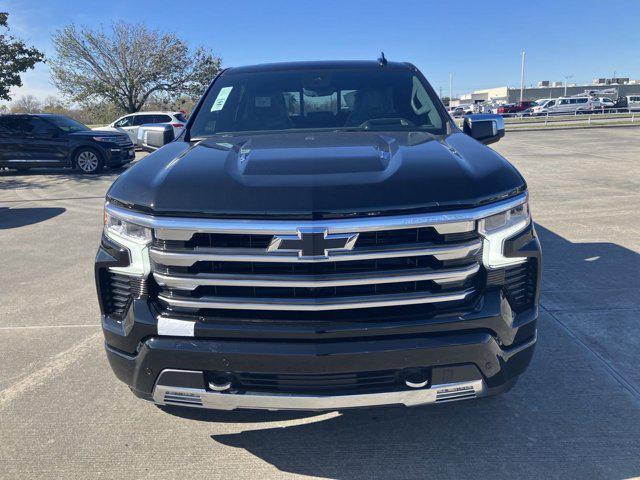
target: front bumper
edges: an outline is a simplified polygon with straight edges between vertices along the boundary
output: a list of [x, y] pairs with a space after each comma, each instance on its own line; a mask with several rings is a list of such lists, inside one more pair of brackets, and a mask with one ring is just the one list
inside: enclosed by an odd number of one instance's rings
[[[122, 330], [107, 318], [103, 318], [108, 360], [117, 377], [130, 386], [137, 396], [162, 404], [189, 405], [210, 408], [324, 409], [328, 408], [401, 403], [407, 405], [434, 403], [444, 385], [453, 384], [466, 388], [473, 383], [473, 395], [464, 395], [459, 399], [485, 396], [513, 382], [529, 365], [535, 346], [537, 308], [514, 314], [499, 291], [493, 289], [485, 294], [480, 308], [471, 315], [423, 321], [419, 334], [414, 326], [406, 326], [404, 331], [414, 333], [390, 336], [350, 337], [334, 336], [339, 330], [326, 332], [326, 337], [316, 330], [318, 341], [277, 338], [261, 340], [236, 338], [190, 338], [158, 336], [155, 332], [154, 318], [144, 302], [136, 301], [130, 310], [130, 314], [137, 310], [140, 322], [122, 322]], [[232, 388], [229, 392], [217, 393], [208, 386], [212, 374], [223, 373], [231, 378], [240, 373], [319, 376], [363, 372], [396, 371], [400, 380], [405, 373], [416, 370], [424, 372], [428, 381], [425, 389], [414, 390], [400, 381], [393, 388], [363, 395], [358, 392], [329, 392], [314, 396], [283, 394], [279, 392], [255, 392]], [[144, 336], [131, 354], [119, 349], [114, 344], [127, 348], [126, 332], [135, 337]], [[498, 338], [487, 328], [478, 328], [481, 323], [505, 332]], [[164, 376], [166, 370], [190, 371], [188, 374]], [[184, 402], [179, 399], [198, 396], [200, 405]], [[511, 345], [504, 344], [508, 337]]]
[[104, 148], [105, 154], [105, 164], [110, 167], [119, 166], [130, 162], [135, 159], [135, 152], [134, 147], [132, 144], [131, 147], [116, 147]]
[[475, 365], [469, 364], [432, 367], [428, 385], [401, 388], [385, 391], [366, 393], [336, 394], [312, 394], [230, 390], [223, 392], [213, 390], [202, 371], [167, 369], [161, 371], [152, 391], [151, 398], [157, 405], [172, 405], [224, 410], [245, 409], [289, 410], [328, 410], [393, 405], [416, 406], [477, 398], [498, 393], [512, 385], [517, 377], [528, 365], [536, 340], [536, 336], [524, 343], [507, 351], [500, 351], [493, 346], [483, 347], [486, 362], [484, 367], [491, 367], [491, 356], [509, 364], [509, 372], [505, 372], [504, 367], [502, 374], [509, 378], [491, 387]]

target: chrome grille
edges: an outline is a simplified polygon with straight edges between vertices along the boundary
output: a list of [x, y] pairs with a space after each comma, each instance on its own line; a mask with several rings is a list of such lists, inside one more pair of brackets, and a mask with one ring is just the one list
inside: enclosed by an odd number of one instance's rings
[[117, 138], [116, 142], [119, 146], [124, 147], [133, 147], [133, 144], [129, 136], [119, 136], [115, 137]]
[[353, 250], [330, 251], [326, 257], [302, 257], [295, 251], [269, 252], [267, 248], [274, 235], [296, 235], [296, 222], [235, 222], [239, 231], [234, 231], [223, 223], [197, 226], [188, 229], [187, 220], [179, 220], [176, 228], [155, 228], [155, 241], [150, 249], [153, 277], [157, 285], [157, 299], [166, 310], [180, 313], [204, 310], [332, 311], [429, 304], [447, 304], [468, 301], [480, 287], [480, 254], [482, 243], [475, 229], [475, 221], [464, 221], [415, 227], [412, 218], [404, 217], [404, 222], [393, 223], [386, 220], [372, 227], [371, 218], [313, 222], [313, 227], [324, 228], [330, 232], [360, 234]]

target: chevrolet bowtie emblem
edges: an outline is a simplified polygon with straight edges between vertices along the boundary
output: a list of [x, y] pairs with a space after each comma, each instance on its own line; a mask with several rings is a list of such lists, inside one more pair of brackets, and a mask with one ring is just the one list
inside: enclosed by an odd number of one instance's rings
[[298, 252], [299, 258], [327, 258], [332, 251], [344, 251], [353, 249], [358, 237], [358, 233], [336, 234], [328, 234], [327, 228], [313, 228], [305, 229], [301, 228], [297, 230], [297, 235], [275, 235], [271, 241], [267, 249], [268, 252], [290, 252], [294, 251]]

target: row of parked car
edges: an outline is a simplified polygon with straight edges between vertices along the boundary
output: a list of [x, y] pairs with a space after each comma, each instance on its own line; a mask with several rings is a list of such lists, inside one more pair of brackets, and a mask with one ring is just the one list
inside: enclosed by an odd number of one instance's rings
[[485, 103], [471, 104], [464, 104], [452, 107], [449, 110], [453, 117], [458, 117], [474, 113], [495, 113], [505, 116], [532, 116], [562, 114], [597, 113], [605, 113], [613, 111], [640, 111], [640, 94], [630, 96], [622, 96], [615, 100], [608, 97], [580, 96], [552, 98], [497, 105]]
[[139, 112], [123, 116], [106, 126], [92, 129], [77, 121], [61, 115], [47, 114], [14, 114], [0, 115], [0, 169], [5, 168], [24, 171], [32, 168], [53, 167], [62, 167], [73, 168], [82, 173], [87, 174], [97, 173], [105, 167], [116, 168], [132, 161], [135, 157], [135, 147], [139, 145], [138, 133], [140, 126], [150, 124], [168, 124], [173, 128], [175, 137], [187, 121], [184, 112]]

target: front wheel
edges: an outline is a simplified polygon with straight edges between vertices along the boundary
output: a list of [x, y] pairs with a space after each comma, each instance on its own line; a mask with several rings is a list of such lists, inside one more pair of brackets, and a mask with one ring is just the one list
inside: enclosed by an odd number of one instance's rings
[[75, 164], [82, 174], [95, 174], [103, 168], [104, 163], [100, 154], [95, 150], [87, 148], [83, 148], [76, 153]]

